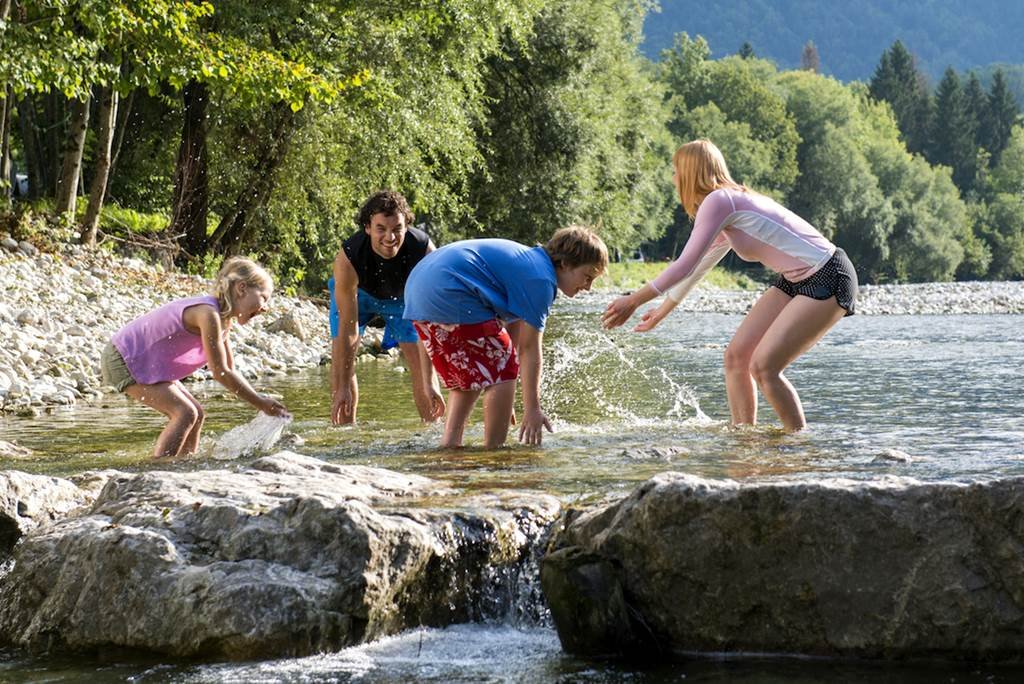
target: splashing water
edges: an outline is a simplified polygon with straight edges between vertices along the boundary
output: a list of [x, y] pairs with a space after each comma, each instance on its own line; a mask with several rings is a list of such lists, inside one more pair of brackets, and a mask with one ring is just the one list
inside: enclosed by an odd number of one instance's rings
[[[638, 362], [638, 356], [627, 353], [627, 347], [604, 331], [588, 329], [575, 329], [567, 332], [549, 347], [544, 373], [542, 392], [554, 418], [560, 422], [570, 424], [574, 411], [584, 397], [593, 397], [595, 405], [609, 422], [639, 426], [660, 423], [666, 418], [684, 418], [691, 412], [689, 420], [699, 425], [707, 425], [715, 422], [705, 414], [692, 387], [671, 377], [663, 367], [646, 365]], [[591, 372], [600, 366], [601, 374]]]
[[291, 416], [281, 417], [268, 415], [260, 411], [254, 419], [247, 423], [236, 427], [223, 434], [214, 446], [212, 457], [219, 460], [229, 460], [261, 452], [266, 452], [273, 448], [280, 439], [285, 428], [292, 420]]

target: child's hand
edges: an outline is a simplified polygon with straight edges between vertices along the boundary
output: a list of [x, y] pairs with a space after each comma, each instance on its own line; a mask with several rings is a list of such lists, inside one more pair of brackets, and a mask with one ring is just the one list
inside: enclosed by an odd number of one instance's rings
[[262, 395], [262, 406], [260, 406], [260, 410], [269, 415], [280, 417], [291, 417], [290, 413], [282, 403], [275, 399], [266, 395]]
[[540, 410], [535, 409], [525, 412], [519, 435], [519, 441], [526, 444], [539, 446], [542, 442], [543, 430], [545, 427], [548, 432], [553, 432], [552, 426], [547, 418]]

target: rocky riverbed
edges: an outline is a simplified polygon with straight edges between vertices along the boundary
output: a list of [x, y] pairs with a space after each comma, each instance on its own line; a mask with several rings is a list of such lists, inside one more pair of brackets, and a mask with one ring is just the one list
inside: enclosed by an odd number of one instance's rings
[[[3, 238], [0, 250], [0, 285], [4, 293], [0, 306], [0, 411], [32, 413], [44, 407], [98, 398], [111, 389], [102, 387], [98, 364], [101, 350], [111, 334], [129, 321], [170, 300], [208, 292], [210, 283], [201, 277], [168, 272], [137, 259], [117, 257], [105, 251], [87, 251], [71, 245], [63, 254], [39, 253], [32, 245]], [[322, 304], [279, 294], [273, 298], [268, 313], [245, 326], [234, 326], [231, 335], [237, 369], [253, 380], [326, 364], [329, 354], [327, 311]], [[866, 315], [907, 314], [1024, 314], [1024, 282], [975, 282], [863, 287], [857, 311]], [[761, 292], [698, 289], [682, 305], [683, 310], [743, 314]], [[379, 333], [372, 328], [364, 339], [364, 359], [380, 358]], [[208, 379], [208, 373], [201, 369], [194, 378]]]

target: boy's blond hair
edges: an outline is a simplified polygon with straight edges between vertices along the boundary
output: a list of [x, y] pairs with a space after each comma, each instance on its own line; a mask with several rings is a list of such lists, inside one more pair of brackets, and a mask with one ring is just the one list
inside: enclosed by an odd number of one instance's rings
[[250, 259], [236, 256], [225, 260], [215, 279], [211, 293], [218, 299], [221, 319], [226, 320], [234, 313], [234, 285], [240, 282], [252, 287], [263, 287], [273, 289], [273, 280], [271, 276], [262, 266]]
[[592, 229], [578, 225], [573, 225], [557, 230], [546, 244], [544, 248], [556, 267], [561, 266], [572, 268], [582, 265], [595, 265], [602, 271], [606, 269], [609, 261], [607, 248], [603, 241]]
[[715, 190], [725, 187], [743, 191], [748, 191], [746, 187], [736, 182], [731, 176], [722, 153], [713, 143], [706, 139], [700, 139], [685, 144], [678, 148], [672, 158], [676, 173], [676, 190], [683, 208], [690, 217], [694, 218], [700, 205], [706, 196]]

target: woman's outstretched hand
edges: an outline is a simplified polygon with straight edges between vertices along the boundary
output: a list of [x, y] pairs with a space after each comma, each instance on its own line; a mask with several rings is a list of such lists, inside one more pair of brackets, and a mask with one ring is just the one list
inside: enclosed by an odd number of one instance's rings
[[670, 299], [666, 298], [664, 302], [659, 306], [645, 312], [642, 316], [641, 322], [634, 328], [634, 332], [647, 332], [652, 330], [659, 325], [662, 320], [671, 312], [675, 305]]
[[626, 322], [632, 315], [638, 306], [632, 295], [625, 295], [616, 299], [609, 304], [602, 316], [602, 326], [606, 329], [616, 328]]

